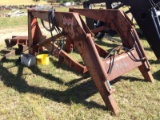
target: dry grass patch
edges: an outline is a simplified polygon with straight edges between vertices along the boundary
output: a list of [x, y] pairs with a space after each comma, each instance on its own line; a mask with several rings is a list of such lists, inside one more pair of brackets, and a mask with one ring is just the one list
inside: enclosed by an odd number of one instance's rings
[[41, 4], [45, 4], [48, 2], [44, 1], [41, 1], [36, 3], [32, 0], [0, 0], [0, 5], [30, 5]]

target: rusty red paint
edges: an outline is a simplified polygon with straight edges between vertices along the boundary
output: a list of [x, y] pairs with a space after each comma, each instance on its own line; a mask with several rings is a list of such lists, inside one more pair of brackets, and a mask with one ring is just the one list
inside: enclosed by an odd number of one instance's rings
[[[38, 37], [42, 39], [39, 39], [36, 37], [33, 39], [32, 35], [36, 33], [37, 36], [42, 36], [39, 28], [34, 30], [33, 31], [31, 27], [34, 19], [39, 18], [43, 20], [48, 21], [47, 17], [48, 13], [47, 11], [37, 11], [29, 8], [28, 13], [28, 26], [29, 30], [28, 34], [29, 44], [30, 53], [35, 54], [36, 48], [31, 47], [39, 43], [44, 43], [40, 45], [51, 51], [53, 44], [54, 46], [54, 50], [53, 54], [68, 65], [78, 71], [82, 71], [82, 73], [89, 71], [90, 74], [96, 86], [104, 101], [106, 105], [113, 113], [118, 114], [119, 110], [117, 104], [112, 95], [113, 92], [111, 91], [109, 86], [106, 81], [113, 81], [114, 79], [131, 70], [138, 67], [144, 78], [148, 81], [153, 82], [153, 78], [149, 68], [149, 64], [143, 49], [139, 42], [139, 39], [136, 33], [135, 29], [125, 14], [118, 10], [88, 10], [72, 9], [73, 13], [71, 12], [66, 13], [62, 12], [55, 12], [55, 18], [58, 25], [60, 27], [63, 29], [63, 36], [67, 38], [69, 47], [70, 47], [71, 43], [75, 49], [76, 48], [81, 56], [86, 66], [81, 65], [71, 58], [65, 51], [60, 49], [56, 44], [48, 42], [43, 42], [46, 40], [42, 37]], [[134, 50], [131, 51], [134, 56], [139, 59], [144, 59], [141, 61], [135, 61], [130, 58], [130, 52], [124, 50], [124, 53], [116, 55], [112, 72], [110, 73], [107, 72], [109, 67], [110, 61], [114, 56], [109, 56], [109, 58], [102, 60], [101, 57], [105, 58], [109, 53], [94, 43], [93, 34], [85, 24], [79, 14], [85, 15], [87, 17], [102, 21], [106, 23], [108, 28], [114, 29], [118, 34], [122, 40], [123, 46], [131, 50], [132, 47], [135, 46]], [[105, 26], [95, 30], [96, 31], [106, 28]], [[70, 51], [69, 48], [66, 49]]]

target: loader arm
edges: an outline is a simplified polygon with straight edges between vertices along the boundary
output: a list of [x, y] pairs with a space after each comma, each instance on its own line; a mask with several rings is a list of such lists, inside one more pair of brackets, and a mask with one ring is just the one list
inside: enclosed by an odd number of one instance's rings
[[[146, 39], [150, 45], [150, 46], [158, 60], [160, 57], [160, 27], [159, 18], [160, 14], [159, 13], [160, 7], [158, 7], [160, 2], [160, 0], [152, 0], [154, 1], [148, 0], [113, 0], [90, 0], [86, 2], [84, 2], [84, 8], [89, 8], [90, 4], [97, 3], [105, 2], [106, 4], [107, 9], [112, 9], [111, 4], [115, 2], [120, 2], [124, 5], [130, 6], [130, 8], [129, 10], [132, 14], [136, 21], [138, 25], [142, 31]], [[87, 22], [91, 29], [93, 29], [93, 21], [91, 20], [87, 20]]]

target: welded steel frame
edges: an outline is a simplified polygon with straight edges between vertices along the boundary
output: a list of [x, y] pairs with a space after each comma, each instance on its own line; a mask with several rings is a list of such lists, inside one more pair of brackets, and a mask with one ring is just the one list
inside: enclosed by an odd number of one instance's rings
[[[66, 36], [71, 42], [78, 51], [82, 58], [92, 78], [108, 109], [112, 111], [114, 114], [118, 114], [119, 110], [116, 102], [112, 95], [113, 91], [110, 86], [109, 82], [120, 76], [128, 71], [138, 67], [146, 81], [153, 82], [153, 77], [150, 70], [150, 65], [145, 54], [143, 49], [139, 41], [137, 34], [133, 25], [128, 18], [124, 13], [118, 10], [93, 10], [75, 9], [71, 9], [70, 12], [55, 12], [55, 19], [58, 26], [62, 28], [63, 31], [61, 35]], [[124, 47], [131, 48], [135, 47], [129, 51], [122, 53], [116, 55], [115, 58], [116, 64], [113, 68], [112, 72], [108, 74], [108, 68], [110, 63], [113, 56], [111, 56], [103, 60], [102, 61], [101, 57], [105, 57], [109, 54], [100, 47], [94, 43], [93, 34], [92, 32], [84, 22], [81, 17], [80, 14], [90, 18], [101, 20], [107, 24], [107, 26], [115, 30], [121, 38]], [[63, 59], [67, 65], [73, 68], [75, 61], [70, 57], [68, 55], [65, 51], [60, 49], [57, 45], [51, 42], [51, 38], [46, 39], [44, 38], [38, 25], [37, 18], [39, 18], [42, 20], [48, 21], [48, 11], [40, 11], [32, 9], [28, 9], [28, 30], [29, 54], [36, 54], [41, 46], [47, 48], [50, 52], [54, 44], [54, 48], [53, 55]], [[133, 54], [137, 59], [141, 59], [140, 61], [136, 61], [132, 59], [131, 54]]]

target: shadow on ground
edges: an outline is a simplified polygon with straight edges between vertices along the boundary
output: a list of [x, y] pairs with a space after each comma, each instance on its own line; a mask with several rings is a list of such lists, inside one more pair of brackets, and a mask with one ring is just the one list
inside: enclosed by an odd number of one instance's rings
[[[71, 104], [71, 102], [78, 103], [85, 105], [88, 108], [97, 108], [106, 110], [106, 107], [102, 105], [100, 105], [93, 101], [88, 102], [86, 99], [95, 94], [96, 92], [97, 94], [97, 90], [93, 82], [94, 81], [89, 80], [69, 89], [68, 89], [65, 91], [60, 91], [52, 89], [42, 88], [44, 87], [30, 86], [26, 81], [26, 80], [21, 77], [23, 72], [24, 66], [20, 65], [16, 66], [18, 67], [18, 71], [16, 75], [12, 74], [11, 72], [6, 69], [8, 68], [3, 67], [3, 64], [1, 64], [0, 67], [0, 71], [1, 79], [6, 86], [14, 89], [20, 93], [27, 93], [38, 94], [49, 99], [59, 102], [62, 102], [66, 104]], [[35, 73], [40, 76], [45, 77], [50, 80], [53, 80], [60, 84], [62, 84], [62, 81], [58, 78], [55, 77], [50, 74], [42, 73], [38, 67], [33, 67], [35, 68], [31, 68], [32, 72]], [[89, 77], [89, 75], [85, 75], [81, 77], [83, 78], [73, 80], [73, 81], [65, 84], [69, 86], [87, 77]], [[14, 62], [9, 60], [8, 60], [7, 62]]]
[[[107, 110], [105, 106], [99, 104], [93, 101], [87, 101], [86, 99], [92, 96], [97, 93], [97, 90], [92, 80], [91, 79], [81, 83], [64, 91], [58, 91], [58, 90], [35, 86], [32, 86], [27, 83], [25, 79], [22, 78], [24, 66], [16, 63], [16, 60], [8, 60], [5, 62], [11, 62], [16, 64], [14, 65], [18, 67], [18, 71], [16, 75], [12, 73], [6, 68], [2, 65], [4, 64], [0, 64], [0, 71], [1, 79], [6, 86], [14, 89], [20, 93], [27, 93], [38, 94], [44, 97], [52, 100], [57, 102], [61, 102], [66, 104], [70, 104], [73, 102], [82, 104], [88, 108], [97, 108], [105, 110]], [[48, 80], [50, 80], [58, 83], [59, 84], [64, 85], [71, 86], [80, 81], [89, 77], [89, 74], [86, 74], [82, 76], [82, 77], [78, 79], [74, 79], [71, 81], [64, 84], [63, 80], [60, 79], [51, 74], [45, 73], [44, 73], [37, 67], [33, 67], [29, 69], [33, 72], [32, 73], [42, 77], [44, 77]], [[132, 82], [137, 81], [142, 81], [144, 80], [140, 79], [133, 77], [128, 77], [122, 76], [118, 78], [117, 77], [116, 81], [120, 81], [120, 79], [129, 80]], [[65, 67], [67, 66], [62, 65], [61, 68], [61, 69], [66, 70], [70, 70], [72, 69]]]

